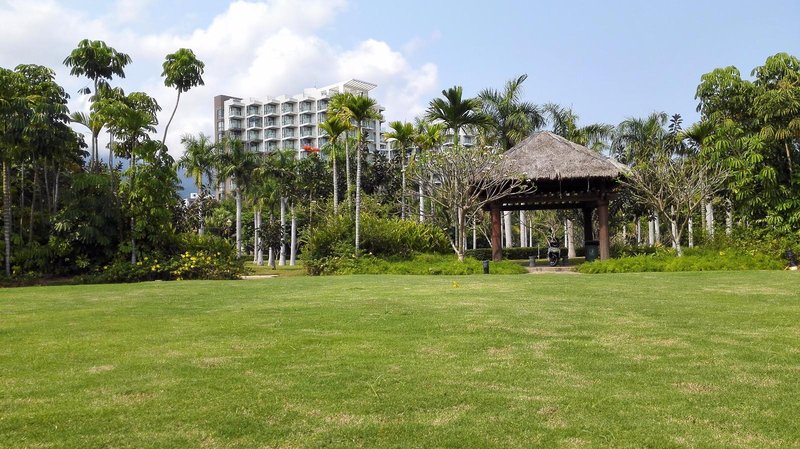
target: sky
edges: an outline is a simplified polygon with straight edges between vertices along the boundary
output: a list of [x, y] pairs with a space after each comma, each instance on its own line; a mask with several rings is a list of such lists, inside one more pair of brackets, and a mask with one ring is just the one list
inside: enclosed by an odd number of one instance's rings
[[176, 91], [163, 85], [160, 68], [165, 56], [183, 47], [191, 48], [205, 64], [204, 85], [185, 92], [166, 141], [174, 157], [183, 154], [179, 141], [183, 133], [213, 135], [213, 96], [223, 94], [248, 98], [300, 93], [302, 89], [354, 78], [378, 84], [372, 94], [385, 108], [386, 120], [414, 120], [443, 89], [461, 84], [466, 95], [474, 96], [483, 88], [501, 88], [507, 80], [527, 73], [523, 98], [538, 104], [552, 102], [571, 107], [580, 117], [580, 123], [618, 123], [626, 118], [644, 116], [654, 111], [682, 114], [686, 126], [698, 118], [694, 93], [702, 75], [718, 67], [736, 65], [745, 77], [769, 56], [783, 51], [800, 57], [800, 2], [788, 0], [740, 1], [538, 1], [506, 0], [484, 1], [282, 0], [249, 1], [194, 0], [0, 0], [0, 67], [12, 68], [21, 63], [43, 64], [56, 70], [57, 80], [71, 95], [70, 110], [88, 111], [88, 97], [76, 93], [91, 81], [71, 76], [62, 62], [81, 39], [102, 40], [134, 60], [126, 69], [126, 78], [111, 82], [127, 91], [144, 91], [154, 96], [162, 107], [159, 130], [163, 129], [175, 104]]

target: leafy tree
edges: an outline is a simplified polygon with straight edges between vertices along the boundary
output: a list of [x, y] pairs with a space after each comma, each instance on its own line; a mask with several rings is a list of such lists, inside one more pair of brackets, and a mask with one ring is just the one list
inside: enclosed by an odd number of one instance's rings
[[6, 274], [11, 275], [11, 238], [12, 228], [11, 175], [11, 164], [26, 157], [36, 158], [57, 146], [66, 139], [74, 139], [72, 133], [67, 130], [68, 110], [66, 105], [68, 96], [54, 80], [55, 74], [51, 69], [36, 65], [18, 65], [14, 71], [0, 68], [0, 156], [3, 166], [3, 185], [5, 264]]
[[204, 69], [204, 63], [198, 60], [191, 49], [182, 48], [174, 53], [167, 55], [163, 67], [162, 77], [165, 77], [164, 84], [168, 87], [174, 87], [178, 92], [176, 103], [170, 118], [165, 127], [162, 139], [162, 145], [165, 143], [169, 127], [177, 110], [180, 100], [181, 94], [198, 85], [205, 85], [202, 76]]
[[[511, 192], [523, 193], [533, 191], [522, 175], [511, 171], [503, 161], [503, 156], [483, 147], [454, 145], [437, 152], [426, 152], [417, 157], [412, 164], [412, 176], [426, 187], [426, 195], [437, 205], [453, 230], [449, 236], [451, 245], [459, 260], [463, 262], [466, 248], [465, 243], [467, 224], [478, 214], [482, 214], [483, 207], [506, 196]], [[434, 182], [425, 182], [430, 176], [434, 177]]]

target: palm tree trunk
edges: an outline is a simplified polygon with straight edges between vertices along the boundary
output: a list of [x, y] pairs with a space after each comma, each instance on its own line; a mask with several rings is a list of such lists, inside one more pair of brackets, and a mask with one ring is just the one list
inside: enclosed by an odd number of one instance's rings
[[655, 230], [654, 221], [653, 217], [649, 217], [648, 220], [648, 245], [652, 247], [655, 243], [656, 239], [655, 238]]
[[654, 215], [653, 223], [654, 221], [654, 229], [655, 243], [661, 242], [660, 225], [660, 218], [656, 212]]
[[519, 220], [520, 226], [519, 224], [520, 234], [520, 247], [525, 247], [529, 246], [527, 240], [526, 214], [524, 210], [519, 210]]
[[356, 164], [355, 197], [355, 249], [357, 255], [359, 251], [360, 235], [360, 217], [361, 185], [361, 163], [362, 141], [363, 137], [361, 128], [359, 126], [359, 134], [360, 132], [359, 142], [357, 146]]
[[176, 112], [178, 107], [181, 95], [181, 91], [179, 90], [178, 89], [178, 94], [175, 106], [169, 120], [166, 125], [165, 127], [163, 136], [162, 141], [162, 146], [165, 145], [166, 138], [167, 136], [167, 132]]
[[295, 207], [293, 202], [290, 207], [291, 223], [290, 246], [290, 266], [296, 266], [297, 244], [297, 224], [296, 220]]
[[335, 140], [333, 143], [332, 167], [333, 183], [333, 202], [334, 214], [338, 214], [338, 181], [336, 160]]
[[345, 133], [345, 143], [346, 181], [346, 196], [345, 201], [348, 205], [348, 210], [350, 210], [351, 193], [351, 170], [350, 166], [349, 145], [349, 141], [347, 133]]
[[235, 192], [236, 206], [236, 242], [237, 258], [241, 258], [242, 253], [241, 238], [241, 219], [242, 211], [241, 192], [238, 184]]
[[256, 251], [257, 256], [256, 263], [259, 266], [263, 266], [263, 242], [260, 236], [261, 227], [262, 223], [262, 212], [260, 208], [256, 211], [257, 228], [256, 233], [257, 242]]
[[636, 238], [637, 246], [641, 245], [642, 239], [641, 219], [642, 218], [637, 216], [636, 219], [636, 227], [635, 225], [636, 231]]
[[3, 202], [4, 208], [3, 212], [4, 230], [5, 275], [11, 277], [11, 243], [12, 221], [11, 197], [10, 172], [10, 167], [8, 161], [4, 159], [3, 162]]
[[280, 236], [279, 259], [279, 266], [285, 266], [286, 262], [285, 245], [285, 241], [284, 232], [286, 225], [286, 199], [281, 196], [280, 203], [280, 226], [281, 232]]
[[405, 221], [406, 215], [406, 176], [405, 153], [405, 148], [401, 148], [401, 219]]
[[688, 244], [689, 248], [693, 248], [694, 246], [693, 225], [693, 218], [690, 216], [688, 219]]
[[256, 207], [254, 207], [254, 215], [253, 220], [254, 229], [253, 240], [254, 244], [253, 261], [254, 264], [257, 264], [258, 258], [259, 239], [258, 232], [259, 228], [258, 215], [259, 213]]

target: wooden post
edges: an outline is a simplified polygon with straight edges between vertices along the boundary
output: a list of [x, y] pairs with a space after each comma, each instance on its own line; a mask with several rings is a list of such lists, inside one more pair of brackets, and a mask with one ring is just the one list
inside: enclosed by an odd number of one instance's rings
[[502, 257], [501, 228], [501, 214], [500, 205], [497, 203], [490, 203], [491, 225], [491, 233], [492, 255], [492, 261], [500, 261]]
[[584, 242], [594, 240], [593, 234], [593, 230], [592, 215], [593, 209], [590, 207], [583, 207], [584, 231]]
[[603, 199], [598, 201], [599, 240], [599, 244], [600, 260], [608, 260], [610, 256], [610, 248], [608, 228], [609, 223], [608, 206], [608, 200]]

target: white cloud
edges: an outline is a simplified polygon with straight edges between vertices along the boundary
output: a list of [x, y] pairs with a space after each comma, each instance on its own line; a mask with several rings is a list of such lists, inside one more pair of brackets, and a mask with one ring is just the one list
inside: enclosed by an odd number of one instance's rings
[[151, 0], [117, 0], [114, 6], [114, 12], [111, 17], [117, 22], [123, 24], [135, 22], [142, 18], [154, 2]]
[[[111, 29], [100, 19], [67, 8], [54, 0], [39, 1], [7, 0], [7, 7], [0, 8], [0, 23], [9, 24], [0, 29], [0, 65], [11, 66], [24, 61], [26, 55], [37, 54], [37, 62], [57, 69], [60, 82], [72, 93], [87, 82], [70, 76], [60, 63], [81, 38], [103, 39], [118, 50], [131, 54], [134, 63], [126, 69], [128, 76], [125, 80], [114, 80], [128, 91], [141, 90], [154, 95], [163, 109], [160, 116], [162, 130], [174, 106], [176, 91], [164, 86], [160, 74], [164, 56], [182, 47], [191, 48], [205, 64], [204, 84], [182, 94], [180, 106], [170, 127], [167, 143], [175, 157], [181, 155], [180, 136], [185, 133], [213, 133], [213, 96], [220, 94], [249, 97], [299, 93], [304, 87], [322, 86], [352, 77], [379, 84], [373, 94], [386, 108], [386, 119], [411, 119], [422, 111], [428, 99], [436, 94], [437, 68], [434, 64], [412, 65], [407, 58], [407, 54], [378, 39], [367, 39], [346, 50], [320, 36], [321, 29], [334, 22], [347, 5], [345, 0], [305, 0], [300, 4], [293, 0], [251, 1], [235, 1], [206, 26], [185, 34], [167, 33], [140, 35], [129, 29]], [[136, 20], [152, 0], [118, 0], [114, 7], [128, 10], [121, 20]], [[85, 110], [85, 99], [74, 98], [70, 105], [73, 110]]]

